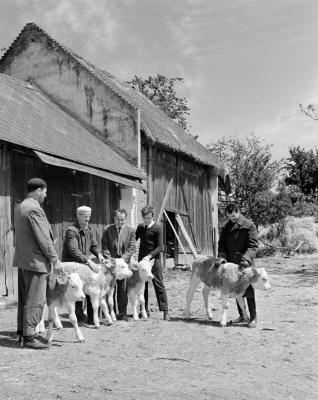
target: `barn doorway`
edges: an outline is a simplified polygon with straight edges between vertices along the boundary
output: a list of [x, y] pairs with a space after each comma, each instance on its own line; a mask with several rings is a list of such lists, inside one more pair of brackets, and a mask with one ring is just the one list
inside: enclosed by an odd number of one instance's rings
[[[164, 263], [167, 268], [174, 268], [176, 264], [177, 259], [178, 247], [177, 240], [174, 232], [167, 218], [165, 218], [164, 223], [164, 250], [165, 248], [164, 255]], [[176, 220], [176, 215], [174, 212], [166, 210], [168, 217], [177, 233], [178, 233], [178, 226]]]

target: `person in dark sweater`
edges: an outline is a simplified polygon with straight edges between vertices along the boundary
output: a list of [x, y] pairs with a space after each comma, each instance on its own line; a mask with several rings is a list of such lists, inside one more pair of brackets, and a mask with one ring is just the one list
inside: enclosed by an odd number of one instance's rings
[[[89, 223], [91, 215], [91, 208], [86, 206], [82, 206], [77, 208], [76, 222], [67, 228], [64, 241], [62, 255], [62, 262], [70, 262], [72, 261], [85, 264], [95, 273], [99, 271], [98, 267], [90, 258], [91, 253], [96, 257], [97, 257], [100, 263], [106, 262], [103, 256], [96, 240], [96, 233]], [[75, 313], [79, 323], [85, 322], [85, 319], [82, 301], [75, 302]], [[89, 294], [86, 295], [87, 305], [87, 321], [89, 325], [94, 325], [93, 316], [93, 310]]]
[[[163, 316], [164, 320], [170, 320], [167, 297], [165, 287], [163, 282], [162, 267], [160, 257], [160, 253], [163, 249], [161, 226], [154, 222], [154, 212], [152, 207], [148, 206], [142, 208], [141, 212], [143, 221], [143, 223], [138, 225], [136, 232], [136, 240], [140, 239], [140, 243], [138, 257], [138, 262], [143, 259], [154, 260], [154, 263], [152, 268], [152, 272], [154, 276], [153, 280], [153, 284], [160, 312], [163, 311]], [[144, 295], [145, 299], [145, 306], [148, 317], [150, 314], [148, 307], [148, 282], [146, 282]]]

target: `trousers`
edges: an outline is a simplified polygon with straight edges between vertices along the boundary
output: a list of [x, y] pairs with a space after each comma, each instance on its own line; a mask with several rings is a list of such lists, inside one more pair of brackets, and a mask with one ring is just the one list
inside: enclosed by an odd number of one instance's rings
[[[116, 313], [116, 309], [120, 315], [126, 315], [127, 313], [128, 298], [127, 293], [127, 279], [122, 279], [124, 280], [117, 280], [116, 283], [113, 296], [114, 306], [114, 310]], [[116, 299], [117, 301], [117, 307], [116, 304]]]
[[[152, 272], [154, 276], [153, 280], [152, 280], [160, 312], [161, 311], [168, 311], [168, 302], [167, 298], [166, 291], [163, 281], [162, 268], [161, 260], [160, 259], [156, 259], [153, 266], [152, 271]], [[148, 311], [148, 282], [146, 282], [145, 287], [144, 295], [145, 299], [145, 307]]]
[[47, 273], [42, 273], [26, 270], [19, 268], [18, 271], [18, 298], [17, 321], [17, 334], [22, 336], [27, 340], [31, 340], [36, 334], [35, 329], [41, 319], [46, 301], [46, 297]]
[[[245, 298], [246, 296], [249, 312], [250, 316], [250, 320], [254, 320], [256, 317], [257, 316], [256, 311], [255, 292], [255, 291], [252, 285], [250, 285], [247, 289], [244, 295]], [[241, 308], [238, 303], [237, 301], [236, 301], [239, 314], [241, 317], [243, 314]]]
[[[86, 295], [86, 299], [87, 315], [87, 323], [89, 324], [93, 324], [93, 310], [91, 301], [89, 295]], [[79, 321], [83, 321], [85, 318], [83, 307], [83, 303], [82, 301], [79, 301], [75, 302], [75, 312], [76, 316]]]

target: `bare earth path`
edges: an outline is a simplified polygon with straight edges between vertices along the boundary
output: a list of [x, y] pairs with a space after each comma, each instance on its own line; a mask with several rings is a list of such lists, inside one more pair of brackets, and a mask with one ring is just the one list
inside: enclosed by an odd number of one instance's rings
[[[190, 272], [176, 271], [167, 271], [165, 278], [173, 320], [168, 322], [162, 320], [151, 287], [152, 316], [148, 321], [132, 322], [119, 321], [111, 327], [103, 326], [99, 330], [83, 327], [82, 331], [86, 340], [85, 344], [75, 343], [75, 334], [66, 318], [61, 318], [66, 329], [54, 332], [54, 341], [50, 350], [42, 352], [18, 348], [15, 333], [16, 308], [0, 310], [0, 400], [33, 400], [132, 399], [139, 400], [164, 399], [263, 400], [286, 399], [317, 400], [318, 394], [318, 259], [312, 257], [257, 259], [257, 265], [267, 267], [273, 289], [269, 292], [257, 292], [258, 324], [257, 329], [248, 329], [244, 326], [229, 326], [223, 329], [218, 324], [221, 309], [219, 294], [213, 294], [212, 299], [215, 306], [215, 322], [205, 320], [200, 286], [192, 304], [192, 319], [186, 322], [182, 316]], [[236, 318], [237, 314], [235, 302], [231, 299], [228, 319]]]

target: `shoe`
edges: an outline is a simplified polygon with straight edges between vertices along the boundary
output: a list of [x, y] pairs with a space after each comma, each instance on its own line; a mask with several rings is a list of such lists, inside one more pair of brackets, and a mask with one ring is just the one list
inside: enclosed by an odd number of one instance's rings
[[40, 335], [36, 335], [35, 338], [36, 339], [42, 343], [47, 344], [48, 344], [48, 340], [44, 337]]
[[29, 348], [37, 350], [47, 350], [51, 347], [49, 345], [42, 343], [38, 340], [34, 338], [32, 340], [26, 341], [24, 339], [24, 343], [23, 347], [25, 348]]
[[123, 314], [125, 315], [122, 315], [120, 319], [123, 321], [128, 322], [129, 322], [129, 318], [128, 318], [127, 314]]
[[167, 321], [170, 321], [170, 316], [168, 311], [164, 311], [163, 314], [163, 319]]
[[255, 318], [251, 320], [250, 321], [247, 326], [249, 328], [256, 328], [257, 326], [257, 319]]
[[242, 323], [244, 323], [245, 322], [243, 316], [240, 315], [237, 319], [231, 321], [231, 323], [237, 324]]

